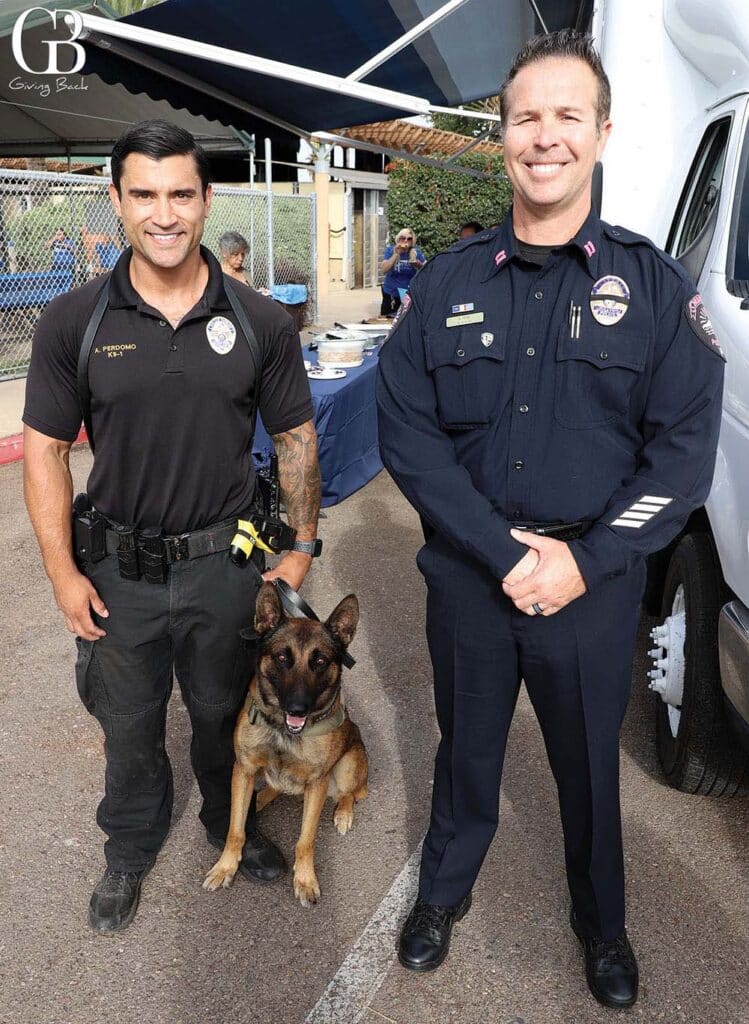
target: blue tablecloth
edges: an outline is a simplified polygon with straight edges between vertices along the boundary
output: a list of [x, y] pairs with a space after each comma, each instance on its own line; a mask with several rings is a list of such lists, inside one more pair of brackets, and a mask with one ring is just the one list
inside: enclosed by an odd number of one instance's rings
[[[322, 507], [328, 507], [337, 504], [362, 487], [383, 468], [378, 448], [375, 396], [375, 376], [379, 347], [372, 355], [365, 354], [363, 366], [348, 369], [346, 378], [330, 381], [310, 380], [315, 424], [317, 430], [322, 484]], [[258, 462], [266, 462], [273, 450], [273, 444], [258, 416], [253, 451]], [[304, 358], [316, 365], [317, 353], [304, 348]]]

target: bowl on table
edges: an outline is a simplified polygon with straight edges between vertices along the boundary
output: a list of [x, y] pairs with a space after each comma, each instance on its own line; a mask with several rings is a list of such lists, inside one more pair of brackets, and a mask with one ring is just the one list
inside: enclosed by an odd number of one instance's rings
[[367, 335], [362, 332], [350, 331], [335, 331], [336, 336], [330, 337], [334, 332], [328, 332], [315, 338], [318, 344], [318, 362], [320, 366], [336, 369], [346, 369], [362, 365], [363, 361], [365, 344], [368, 340]]

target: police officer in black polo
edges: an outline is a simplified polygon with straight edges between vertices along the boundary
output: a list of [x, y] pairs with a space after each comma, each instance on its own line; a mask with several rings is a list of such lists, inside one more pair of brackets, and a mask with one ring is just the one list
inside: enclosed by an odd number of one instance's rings
[[626, 932], [619, 798], [619, 733], [626, 707], [646, 555], [668, 544], [710, 490], [719, 426], [724, 361], [702, 302], [683, 270], [645, 238], [602, 222], [591, 206], [591, 175], [611, 129], [609, 84], [589, 38], [563, 31], [531, 40], [517, 57], [501, 93], [506, 168], [514, 189], [513, 207], [500, 228], [457, 244], [422, 269], [380, 358], [377, 389], [383, 462], [424, 521], [428, 538], [417, 559], [428, 586], [427, 626], [441, 739], [436, 757], [431, 820], [423, 848], [418, 900], [402, 930], [398, 955], [404, 967], [421, 972], [438, 967], [447, 954], [452, 925], [469, 910], [472, 886], [497, 826], [500, 778], [508, 730], [522, 678], [538, 718], [559, 792], [573, 930], [584, 945], [587, 981], [594, 996], [608, 1007], [628, 1007], [637, 999], [638, 969]]
[[[130, 243], [112, 272], [52, 302], [38, 322], [24, 407], [26, 502], [58, 604], [78, 642], [77, 681], [82, 702], [100, 723], [105, 736], [106, 782], [97, 820], [106, 835], [106, 870], [91, 898], [88, 921], [99, 932], [116, 932], [133, 920], [143, 880], [167, 835], [172, 807], [172, 773], [164, 745], [166, 712], [175, 673], [192, 723], [191, 761], [202, 795], [201, 819], [211, 844], [222, 849], [229, 823], [233, 726], [254, 666], [253, 645], [238, 634], [251, 623], [264, 562], [257, 546], [244, 569], [231, 563], [229, 548], [239, 518], [252, 509], [257, 485], [252, 458], [252, 434], [257, 407], [277, 447], [281, 493], [299, 541], [265, 577], [280, 576], [297, 590], [310, 565], [319, 507], [319, 473], [311, 401], [297, 333], [283, 309], [247, 288], [232, 288], [213, 255], [199, 244], [212, 198], [207, 159], [190, 134], [165, 122], [151, 120], [127, 130], [113, 149], [110, 197]], [[95, 454], [86, 500], [77, 503], [75, 562], [71, 523], [72, 484], [67, 455], [87, 411]], [[271, 882], [286, 870], [281, 853], [256, 829], [252, 808], [240, 871], [256, 881]], [[79, 358], [86, 337], [91, 346], [80, 375]]]

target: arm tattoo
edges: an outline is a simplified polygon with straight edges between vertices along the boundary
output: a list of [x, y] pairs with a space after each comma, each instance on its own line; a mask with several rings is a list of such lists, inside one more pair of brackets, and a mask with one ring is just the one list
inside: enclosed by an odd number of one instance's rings
[[286, 506], [289, 524], [296, 529], [300, 540], [310, 540], [316, 538], [321, 492], [321, 483], [317, 449], [317, 438], [313, 422], [309, 420], [294, 429], [272, 436], [278, 458], [280, 491]]

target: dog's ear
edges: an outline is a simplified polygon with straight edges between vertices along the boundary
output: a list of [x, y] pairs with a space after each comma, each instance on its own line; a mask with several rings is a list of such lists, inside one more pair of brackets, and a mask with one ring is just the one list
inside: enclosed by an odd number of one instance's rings
[[271, 581], [265, 581], [259, 591], [256, 602], [254, 624], [255, 631], [259, 637], [276, 628], [283, 618], [283, 611], [278, 591]]
[[359, 618], [359, 607], [357, 598], [353, 593], [344, 597], [328, 618], [326, 625], [332, 633], [344, 647], [348, 647], [354, 636]]

